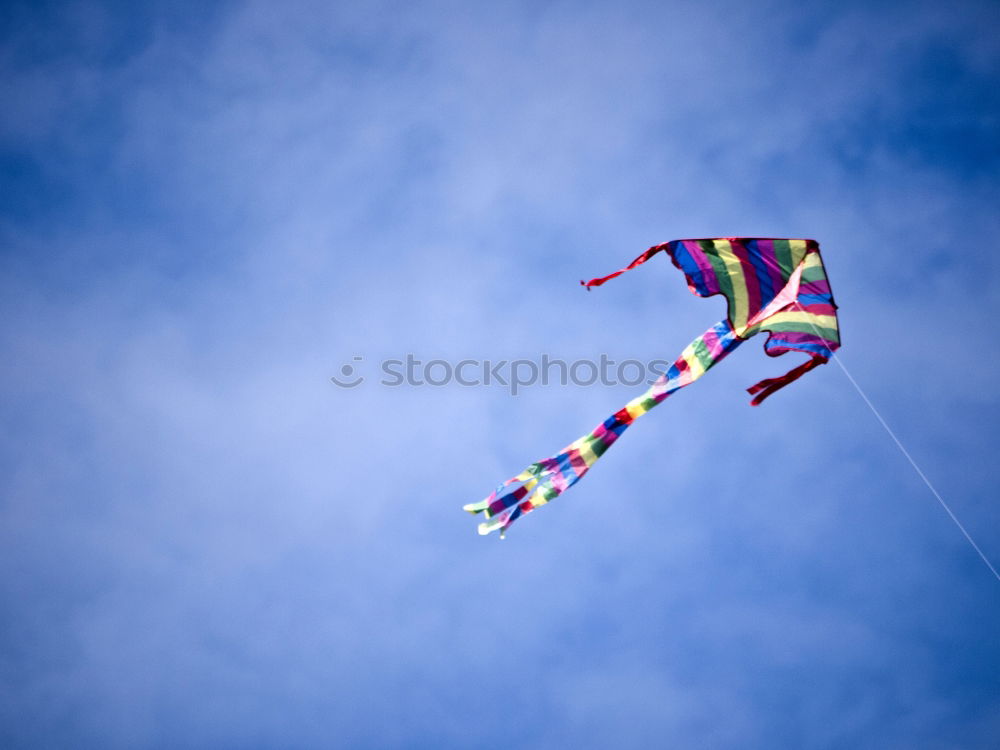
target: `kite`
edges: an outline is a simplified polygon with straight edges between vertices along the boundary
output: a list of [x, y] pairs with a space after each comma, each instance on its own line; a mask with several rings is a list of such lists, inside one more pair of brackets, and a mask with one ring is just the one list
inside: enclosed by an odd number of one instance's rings
[[809, 355], [809, 359], [784, 375], [766, 379], [748, 388], [754, 407], [813, 368], [829, 361], [840, 342], [836, 308], [816, 241], [810, 239], [724, 238], [676, 240], [649, 248], [626, 267], [607, 276], [580, 283], [590, 290], [640, 265], [664, 250], [677, 268], [683, 272], [692, 293], [705, 298], [722, 293], [728, 301], [727, 316], [689, 344], [674, 363], [645, 392], [556, 455], [530, 465], [524, 471], [500, 484], [485, 500], [463, 506], [470, 514], [482, 513], [485, 519], [477, 529], [484, 535], [499, 528], [502, 536], [515, 520], [559, 496], [578, 481], [634, 421], [681, 388], [691, 384], [750, 337], [763, 331], [769, 334], [763, 348], [770, 357], [795, 351]]

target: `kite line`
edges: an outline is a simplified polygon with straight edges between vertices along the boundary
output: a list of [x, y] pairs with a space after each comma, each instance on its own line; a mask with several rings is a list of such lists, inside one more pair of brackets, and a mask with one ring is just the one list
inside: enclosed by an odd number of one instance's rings
[[831, 357], [836, 363], [881, 425], [945, 511], [965, 537], [969, 543], [995, 577], [1000, 581], [1000, 574], [966, 529], [905, 447], [843, 363], [840, 357], [835, 354]]

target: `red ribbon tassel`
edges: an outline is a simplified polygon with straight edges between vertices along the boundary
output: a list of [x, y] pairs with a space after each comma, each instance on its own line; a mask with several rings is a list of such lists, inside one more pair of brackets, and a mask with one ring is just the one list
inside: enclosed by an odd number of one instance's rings
[[630, 270], [644, 263], [656, 254], [667, 247], [669, 243], [651, 247], [644, 252], [626, 267], [603, 277], [594, 278], [589, 281], [582, 281], [580, 282], [589, 292], [590, 287], [599, 286], [629, 270]]
[[801, 377], [802, 375], [820, 365], [826, 363], [826, 359], [815, 355], [813, 358], [782, 376], [763, 380], [748, 388], [747, 391], [752, 395], [757, 394], [751, 402], [751, 406], [757, 406], [772, 394]]

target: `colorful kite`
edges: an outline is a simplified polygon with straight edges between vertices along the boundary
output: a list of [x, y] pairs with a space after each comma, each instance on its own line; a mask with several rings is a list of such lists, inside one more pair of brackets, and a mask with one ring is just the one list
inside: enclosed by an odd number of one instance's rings
[[642, 264], [661, 251], [667, 251], [676, 267], [685, 273], [690, 291], [704, 298], [722, 293], [728, 301], [728, 316], [690, 343], [669, 369], [654, 382], [650, 389], [553, 457], [539, 461], [503, 483], [483, 501], [463, 506], [470, 513], [483, 513], [486, 520], [478, 525], [480, 535], [500, 528], [502, 535], [517, 518], [551, 501], [582, 478], [604, 452], [620, 437], [630, 424], [683, 386], [689, 385], [755, 333], [766, 331], [769, 335], [764, 347], [767, 354], [776, 357], [792, 350], [807, 353], [811, 359], [782, 376], [764, 380], [749, 388], [754, 406], [816, 366], [826, 363], [840, 345], [836, 308], [816, 241], [803, 239], [727, 238], [677, 240], [649, 248], [628, 266], [605, 277], [581, 282], [588, 290]]

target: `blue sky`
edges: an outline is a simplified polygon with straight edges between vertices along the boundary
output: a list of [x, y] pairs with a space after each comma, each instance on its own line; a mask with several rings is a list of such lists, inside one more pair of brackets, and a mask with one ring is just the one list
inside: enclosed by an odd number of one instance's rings
[[[145, 3], [5, 3], [0, 14], [0, 383], [0, 743], [6, 747], [391, 747], [988, 748], [1000, 732], [1000, 587], [834, 365], [822, 367], [754, 410], [743, 388], [795, 365], [767, 358], [755, 341], [637, 424], [575, 489], [513, 527], [506, 541], [479, 537], [461, 506], [589, 429], [636, 394], [633, 387], [533, 387], [514, 397], [501, 387], [380, 387], [377, 363], [386, 358], [671, 358], [724, 312], [720, 299], [698, 300], [664, 259], [586, 295], [576, 282], [617, 269], [650, 245], [680, 237], [752, 235], [818, 238], [840, 309], [844, 362], [988, 556], [1000, 561], [998, 353], [986, 332], [1000, 302], [998, 171], [1000, 167], [1000, 11], [991, 3], [771, 3]], [[367, 382], [348, 391], [328, 380], [356, 356]]]

